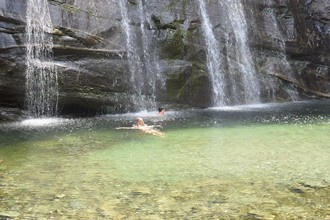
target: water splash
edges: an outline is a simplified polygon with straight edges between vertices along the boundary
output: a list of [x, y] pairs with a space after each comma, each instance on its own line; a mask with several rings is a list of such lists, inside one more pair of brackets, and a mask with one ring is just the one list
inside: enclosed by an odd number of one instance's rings
[[206, 6], [204, 0], [198, 0], [199, 10], [200, 8], [200, 13], [202, 21], [202, 28], [205, 41], [206, 47], [207, 66], [212, 85], [212, 90], [213, 92], [212, 97], [214, 106], [220, 106], [225, 105], [225, 95], [224, 91], [225, 85], [224, 74], [220, 66], [221, 62], [220, 52], [219, 47], [212, 29], [212, 25], [206, 10]]
[[47, 0], [27, 0], [27, 11], [26, 18], [27, 22], [26, 29], [26, 45], [27, 49], [26, 62], [27, 67], [26, 72], [26, 98], [29, 115], [35, 117], [48, 117], [56, 115], [58, 99], [58, 91], [57, 74], [55, 66], [52, 60], [52, 55], [53, 41], [51, 33], [53, 29], [49, 9]]

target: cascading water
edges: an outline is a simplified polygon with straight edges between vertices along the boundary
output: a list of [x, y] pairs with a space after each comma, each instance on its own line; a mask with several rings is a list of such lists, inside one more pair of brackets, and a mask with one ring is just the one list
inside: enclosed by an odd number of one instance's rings
[[54, 116], [57, 111], [58, 92], [57, 75], [56, 69], [54, 64], [52, 61], [52, 56], [53, 40], [51, 34], [53, 29], [47, 0], [27, 0], [27, 11], [26, 18], [27, 22], [26, 29], [26, 42], [27, 52], [26, 61], [27, 65], [26, 74], [26, 98], [29, 115], [35, 117], [47, 117]]
[[[227, 13], [225, 18], [229, 19], [225, 21], [224, 35], [229, 36], [230, 31], [234, 34], [231, 37], [226, 37], [227, 55], [230, 76], [238, 75], [239, 80], [240, 79], [242, 88], [238, 88], [239, 86], [234, 77], [230, 77], [231, 81], [231, 87], [232, 93], [234, 97], [240, 97], [245, 100], [237, 100], [237, 102], [243, 102], [244, 104], [259, 103], [260, 101], [259, 95], [260, 89], [258, 78], [256, 76], [256, 72], [254, 67], [254, 63], [250, 49], [247, 44], [248, 42], [247, 29], [247, 25], [243, 7], [241, 0], [226, 0], [220, 2], [221, 7], [225, 8]], [[244, 93], [243, 95], [239, 94], [241, 89]]]
[[[259, 94], [260, 88], [251, 53], [247, 43], [248, 39], [247, 32], [247, 26], [243, 6], [240, 0], [231, 0], [219, 1], [221, 14], [220, 15], [221, 18], [220, 23], [221, 31], [219, 35], [222, 40], [218, 42], [215, 37], [214, 31], [207, 11], [205, 1], [203, 0], [198, 0], [202, 22], [202, 27], [206, 46], [208, 71], [212, 82], [213, 92], [213, 105], [216, 106], [242, 104], [260, 103]], [[222, 49], [226, 50], [226, 60], [221, 56], [220, 52]], [[228, 71], [224, 70], [227, 65]], [[221, 41], [223, 45], [220, 44]]]
[[207, 66], [209, 74], [211, 79], [213, 92], [212, 97], [214, 106], [220, 106], [225, 105], [225, 95], [224, 91], [225, 85], [224, 74], [221, 68], [221, 59], [219, 49], [219, 47], [212, 29], [212, 25], [206, 10], [206, 6], [204, 0], [198, 0], [199, 10], [200, 8], [200, 13], [202, 21], [202, 28], [206, 46]]
[[[134, 107], [138, 110], [145, 110], [151, 107], [153, 108], [155, 107], [156, 81], [159, 74], [159, 68], [157, 60], [155, 54], [150, 53], [149, 40], [148, 36], [145, 30], [145, 12], [142, 0], [137, 1], [138, 11], [138, 19], [140, 20], [140, 24], [139, 29], [131, 28], [130, 21], [128, 12], [128, 8], [123, 0], [119, 0], [119, 5], [122, 18], [122, 24], [126, 37], [126, 48], [128, 61], [129, 65], [130, 77], [131, 82], [133, 91], [136, 95], [133, 97]], [[141, 37], [139, 39], [138, 30]], [[141, 47], [138, 43], [141, 42]], [[138, 50], [141, 48], [142, 51]]]
[[126, 49], [130, 75], [130, 81], [135, 96], [133, 96], [133, 101], [138, 109], [140, 109], [144, 108], [144, 103], [142, 94], [142, 90], [144, 82], [143, 75], [143, 68], [141, 60], [136, 50], [137, 47], [136, 42], [136, 37], [135, 32], [131, 30], [129, 17], [128, 14], [127, 7], [123, 0], [119, 0], [119, 5], [122, 18], [122, 24], [126, 37]]
[[[142, 41], [143, 51], [143, 55], [145, 70], [146, 75], [148, 80], [146, 83], [146, 92], [151, 98], [151, 106], [155, 108], [156, 92], [156, 81], [161, 78], [160, 75], [160, 69], [157, 60], [157, 56], [154, 52], [156, 51], [151, 51], [150, 45], [150, 41], [147, 34], [145, 30], [146, 12], [145, 12], [143, 4], [143, 0], [138, 0], [138, 7], [139, 13], [140, 26]], [[145, 4], [147, 4], [146, 1]]]

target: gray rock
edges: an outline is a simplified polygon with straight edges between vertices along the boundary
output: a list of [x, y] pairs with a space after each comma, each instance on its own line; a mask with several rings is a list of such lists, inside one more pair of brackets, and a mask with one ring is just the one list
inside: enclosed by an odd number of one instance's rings
[[[125, 34], [121, 25], [122, 18], [117, 1], [111, 0], [93, 1], [93, 3], [87, 0], [66, 2], [50, 0], [50, 8], [53, 25], [54, 51], [54, 61], [58, 67], [59, 85], [59, 106], [60, 114], [74, 114], [79, 115], [133, 111], [136, 93], [132, 89], [127, 60]], [[279, 1], [267, 0], [255, 1], [243, 0], [245, 17], [247, 18], [249, 43], [256, 69], [261, 85], [260, 95], [263, 102], [278, 100], [293, 100], [292, 93], [295, 99], [330, 98], [330, 23], [329, 4], [327, 0], [304, 1]], [[153, 0], [144, 2], [145, 12], [144, 30], [150, 47], [151, 54], [158, 62], [159, 74], [164, 77], [154, 82], [157, 89], [154, 97], [146, 90], [142, 95], [148, 98], [156, 98], [156, 102], [163, 102], [175, 104], [183, 104], [203, 108], [211, 105], [211, 86], [206, 67], [205, 45], [196, 1], [167, 1]], [[26, 4], [24, 0], [10, 0], [0, 3], [0, 106], [24, 109], [25, 63], [25, 12]], [[220, 12], [219, 2], [215, 1], [207, 4], [209, 16], [212, 22], [215, 35], [221, 43], [225, 40], [221, 34], [225, 19]], [[130, 1], [128, 5], [131, 28], [141, 37], [138, 1]], [[221, 56], [228, 57], [227, 49], [225, 45], [221, 49]], [[142, 48], [141, 39], [138, 43], [138, 48]], [[143, 50], [138, 53], [143, 60]], [[274, 18], [277, 22], [274, 28]]]

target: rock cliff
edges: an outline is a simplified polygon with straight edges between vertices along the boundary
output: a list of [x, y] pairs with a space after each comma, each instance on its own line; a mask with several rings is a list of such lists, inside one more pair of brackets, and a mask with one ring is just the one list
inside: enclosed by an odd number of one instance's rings
[[[207, 71], [205, 45], [197, 0], [162, 1], [158, 0], [142, 1], [142, 12], [139, 0], [123, 0], [129, 17], [129, 26], [136, 36], [135, 47], [145, 49], [136, 51], [141, 59], [152, 59], [151, 66], [157, 66], [157, 78], [151, 80], [149, 75], [139, 82], [147, 88], [137, 95], [132, 85], [132, 73], [130, 74], [125, 30], [122, 25], [122, 13], [117, 0], [48, 0], [53, 26], [52, 34], [54, 39], [53, 58], [57, 67], [59, 87], [59, 114], [91, 115], [99, 113], [112, 113], [138, 110], [136, 103], [142, 100], [153, 101], [147, 108], [154, 108], [158, 103], [181, 104], [197, 107], [207, 107], [212, 105], [211, 94], [211, 83]], [[281, 0], [262, 0], [258, 1], [242, 0], [247, 27], [248, 44], [260, 84], [260, 102], [286, 101], [317, 98], [330, 98], [330, 3], [326, 0], [309, 0], [303, 1]], [[25, 26], [26, 0], [4, 0], [0, 4], [0, 118], [11, 119], [12, 109], [25, 110], [25, 77], [26, 61]], [[228, 20], [222, 1], [211, 1], [205, 0], [215, 36], [221, 44], [220, 53], [227, 63], [232, 62], [240, 64], [230, 52], [230, 45], [235, 44], [235, 39], [225, 24]], [[240, 80], [234, 75], [232, 82], [240, 84]], [[146, 99], [138, 99], [142, 94]], [[144, 56], [147, 51], [150, 57]], [[223, 68], [229, 68], [229, 64]]]

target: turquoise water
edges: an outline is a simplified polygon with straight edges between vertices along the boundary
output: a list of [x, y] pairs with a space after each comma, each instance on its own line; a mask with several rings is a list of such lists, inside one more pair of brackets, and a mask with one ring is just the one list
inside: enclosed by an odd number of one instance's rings
[[[2, 124], [0, 135], [0, 181], [0, 219], [250, 219], [330, 219], [330, 116], [330, 103], [320, 102], [275, 105], [247, 106], [173, 112], [168, 112], [165, 117], [155, 117], [154, 111], [121, 115], [113, 115], [84, 119], [63, 119], [29, 120], [21, 122]], [[119, 126], [130, 126], [136, 116], [142, 116], [148, 124], [159, 124], [163, 126], [162, 131], [166, 134], [163, 138], [142, 133], [135, 130], [114, 130]]]

